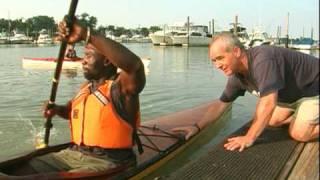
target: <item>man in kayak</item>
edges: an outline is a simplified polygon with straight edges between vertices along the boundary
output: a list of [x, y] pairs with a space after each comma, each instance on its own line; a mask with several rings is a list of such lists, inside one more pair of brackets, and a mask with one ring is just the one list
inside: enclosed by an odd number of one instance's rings
[[[216, 112], [217, 117], [239, 96], [243, 96], [246, 91], [259, 97], [253, 117], [251, 126], [245, 135], [236, 137], [229, 138], [224, 145], [225, 149], [242, 151], [246, 148], [251, 146], [263, 131], [266, 126], [279, 126], [290, 123], [289, 133], [293, 139], [304, 142], [313, 140], [319, 137], [319, 58], [299, 52], [283, 48], [271, 46], [261, 46], [246, 50], [237, 38], [237, 37], [230, 33], [221, 33], [213, 37], [209, 50], [209, 56], [215, 67], [223, 71], [228, 78], [226, 86], [217, 104], [211, 109]], [[190, 137], [209, 124], [209, 120], [201, 120], [192, 127], [182, 127], [174, 130], [183, 130], [187, 132], [186, 138]]]
[[74, 44], [68, 44], [67, 47], [65, 54], [65, 57], [71, 59], [78, 58], [76, 52], [74, 48]]
[[[145, 79], [144, 66], [139, 57], [122, 45], [101, 35], [97, 34], [82, 26], [75, 20], [70, 33], [64, 21], [59, 24], [59, 37], [72, 44], [82, 40], [86, 41], [83, 60], [83, 67], [84, 77], [88, 80], [82, 86], [78, 94], [66, 105], [54, 105], [52, 109], [45, 108], [44, 115], [46, 118], [58, 115], [70, 121], [71, 138], [72, 146], [64, 150], [39, 157], [31, 161], [32, 168], [37, 172], [67, 171], [70, 172], [97, 172], [104, 171], [121, 166], [134, 166], [136, 163], [136, 157], [132, 147], [138, 139], [136, 132], [137, 127], [140, 123], [139, 93], [142, 91], [145, 85]], [[117, 67], [123, 70], [117, 75]]]

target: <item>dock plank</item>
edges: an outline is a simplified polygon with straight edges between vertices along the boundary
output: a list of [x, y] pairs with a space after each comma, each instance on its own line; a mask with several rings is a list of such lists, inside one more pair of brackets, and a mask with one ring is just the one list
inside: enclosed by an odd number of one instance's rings
[[318, 141], [316, 142], [311, 142], [306, 144], [296, 164], [293, 168], [288, 178], [288, 180], [318, 180], [319, 178], [319, 143]]

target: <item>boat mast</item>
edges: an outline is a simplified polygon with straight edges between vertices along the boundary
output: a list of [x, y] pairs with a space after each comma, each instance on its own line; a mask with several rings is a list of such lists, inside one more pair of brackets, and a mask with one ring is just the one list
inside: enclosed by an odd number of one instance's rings
[[7, 33], [9, 44], [10, 42], [11, 27], [10, 16], [10, 11], [8, 11], [8, 35]]
[[238, 30], [237, 26], [238, 28], [238, 15], [235, 16], [234, 30], [233, 32], [235, 36], [238, 36], [238, 32], [237, 32]]
[[211, 21], [209, 21], [209, 28], [208, 33], [211, 33], [212, 32], [211, 27]]
[[188, 15], [187, 20], [187, 44], [189, 48], [189, 42], [190, 38], [189, 40], [190, 34], [189, 35], [190, 24], [190, 20]]
[[212, 30], [211, 28], [212, 32], [211, 30], [212, 36], [213, 36], [215, 32], [214, 19], [212, 19]]
[[163, 43], [165, 43], [165, 27], [166, 25], [164, 23], [163, 28]]
[[277, 29], [277, 37], [278, 45], [282, 44], [281, 43], [281, 26], [278, 26]]

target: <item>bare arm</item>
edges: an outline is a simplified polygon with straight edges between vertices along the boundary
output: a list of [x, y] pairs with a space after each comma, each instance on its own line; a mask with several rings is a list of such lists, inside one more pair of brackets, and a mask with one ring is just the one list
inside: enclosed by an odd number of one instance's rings
[[[204, 115], [196, 124], [200, 129], [202, 129], [209, 125], [209, 124], [213, 122], [223, 114], [223, 113], [231, 103], [226, 103], [219, 100], [215, 100], [213, 104], [211, 104]], [[198, 129], [195, 125], [193, 126], [188, 126], [180, 127], [172, 129], [172, 131], [176, 131], [176, 132], [180, 131], [184, 131], [186, 134], [185, 139], [188, 139], [200, 131]]]
[[120, 78], [121, 90], [123, 94], [137, 94], [141, 92], [144, 87], [145, 83], [145, 78], [144, 67], [141, 59], [132, 52], [122, 45], [116, 42], [101, 35], [92, 33], [90, 37], [90, 43], [98, 49], [100, 53], [101, 53], [116, 66], [122, 70], [120, 74]]
[[253, 122], [246, 135], [254, 141], [256, 140], [258, 136], [262, 133], [264, 129], [270, 120], [272, 116], [274, 110], [276, 106], [277, 98], [278, 94], [276, 91], [265, 96], [260, 98], [257, 105], [256, 110], [254, 117]]
[[260, 98], [257, 104], [255, 113], [252, 124], [245, 136], [241, 136], [230, 138], [229, 138], [227, 143], [223, 146], [228, 150], [232, 151], [239, 148], [240, 152], [244, 150], [246, 147], [250, 147], [262, 132], [270, 120], [271, 118], [276, 105], [278, 94], [277, 92], [273, 92], [269, 94]]
[[72, 28], [72, 32], [69, 32], [69, 30], [66, 26], [66, 22], [64, 21], [59, 24], [59, 39], [65, 39], [69, 43], [74, 43], [83, 40], [87, 40], [92, 45], [104, 56], [114, 65], [122, 70], [119, 78], [121, 90], [121, 94], [128, 95], [136, 95], [141, 92], [145, 85], [145, 79], [144, 66], [140, 58], [128, 49], [122, 45], [110, 39], [96, 33], [89, 31], [75, 20]]
[[90, 36], [90, 43], [97, 48], [99, 52], [105, 56], [111, 63], [122, 70], [119, 76], [116, 81], [116, 88], [119, 93], [112, 94], [114, 95], [118, 102], [122, 100], [123, 106], [122, 111], [128, 115], [126, 120], [131, 121], [136, 118], [137, 114], [139, 111], [139, 93], [144, 89], [146, 79], [145, 78], [144, 66], [140, 58], [138, 57], [124, 46], [116, 42], [101, 35], [94, 34]]
[[214, 121], [222, 115], [222, 114], [227, 108], [231, 103], [227, 103], [220, 100], [216, 100], [216, 102], [210, 106], [210, 107], [205, 115], [201, 120], [197, 122], [197, 126], [198, 125], [200, 129], [202, 129], [209, 125], [210, 123]]

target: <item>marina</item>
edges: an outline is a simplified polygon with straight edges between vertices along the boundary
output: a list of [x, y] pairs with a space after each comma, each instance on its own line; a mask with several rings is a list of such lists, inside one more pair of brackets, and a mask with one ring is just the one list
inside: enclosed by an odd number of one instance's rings
[[[289, 35], [282, 37], [280, 31], [282, 30], [278, 27], [276, 36], [273, 36], [264, 31], [262, 27], [256, 27], [252, 29], [252, 32], [248, 32], [247, 28], [237, 21], [239, 18], [237, 14], [234, 18], [234, 22], [230, 23], [231, 27], [218, 31], [214, 29], [215, 25], [213, 20], [209, 22], [209, 26], [205, 25], [199, 25], [190, 21], [190, 17], [188, 15], [186, 22], [177, 22], [170, 25], [166, 24], [162, 26], [151, 26], [154, 27], [158, 27], [156, 31], [150, 29], [149, 32], [145, 27], [144, 35], [142, 32], [138, 33], [139, 29], [131, 30], [124, 30], [117, 32], [114, 28], [114, 26], [110, 26], [112, 31], [105, 29], [103, 35], [120, 43], [151, 43], [156, 46], [204, 46], [208, 46], [213, 35], [222, 32], [230, 32], [235, 34], [243, 45], [247, 48], [263, 45], [273, 45], [300, 50], [310, 50], [319, 49], [319, 41], [313, 39], [313, 29], [311, 29], [311, 36], [307, 37], [303, 36], [299, 38], [289, 38]], [[39, 46], [57, 44], [52, 33], [48, 33], [48, 29], [42, 29], [31, 37], [26, 35], [23, 33], [16, 30], [10, 33], [6, 32], [0, 33], [0, 45], [13, 44], [34, 44]]]
[[[143, 16], [137, 17], [141, 12], [136, 10], [135, 4], [128, 5], [135, 13], [127, 17], [107, 22], [96, 12], [96, 8], [92, 11], [76, 13], [79, 34], [68, 35], [68, 25], [57, 30], [57, 19], [48, 10], [46, 15], [35, 14], [29, 18], [15, 18], [12, 8], [0, 20], [0, 73], [2, 85], [0, 89], [0, 148], [0, 179], [134, 179], [141, 180], [184, 179], [288, 179], [292, 180], [299, 179], [314, 180], [319, 179], [319, 138], [316, 134], [299, 136], [299, 132], [295, 128], [305, 131], [302, 126], [297, 127], [302, 105], [293, 111], [296, 118], [290, 125], [279, 126], [278, 108], [287, 92], [288, 87], [302, 91], [291, 96], [305, 102], [318, 99], [305, 99], [301, 97], [319, 97], [312, 94], [315, 88], [313, 83], [318, 70], [314, 65], [319, 59], [319, 33], [318, 24], [307, 20], [307, 12], [304, 21], [309, 23], [307, 28], [288, 5], [283, 8], [281, 14], [265, 7], [252, 2], [229, 5], [242, 9], [242, 13], [229, 12], [227, 7], [223, 17], [211, 2], [203, 2], [201, 9], [206, 16], [201, 18], [194, 13], [199, 6], [187, 3], [189, 8], [168, 9], [170, 3], [165, 0], [154, 9], [146, 1]], [[62, 150], [73, 151], [104, 161], [106, 156], [117, 167], [96, 171], [74, 171], [72, 166], [68, 169], [40, 173], [29, 163], [37, 157]], [[111, 63], [116, 66], [112, 73], [124, 71], [119, 77], [127, 77], [126, 81], [116, 81], [122, 84], [119, 93], [131, 92], [130, 96], [120, 96], [119, 104], [114, 103], [114, 92], [116, 87], [103, 79], [104, 86], [108, 91], [101, 90], [101, 86], [94, 87], [98, 79], [87, 76], [91, 66], [91, 74], [95, 70], [101, 81], [103, 72], [111, 80], [106, 68]], [[273, 55], [277, 53], [282, 56], [273, 56], [281, 72], [265, 71], [253, 71], [260, 59], [254, 56], [262, 49]], [[219, 46], [231, 41], [220, 40], [209, 46], [213, 36], [221, 34], [235, 35], [233, 42], [238, 42], [231, 51], [222, 51]], [[45, 108], [71, 103], [64, 117], [44, 118]], [[131, 100], [135, 98], [140, 106], [134, 115], [132, 123], [126, 111], [119, 113], [119, 106], [124, 110], [123, 102], [127, 102], [127, 97]], [[264, 80], [256, 81], [262, 75], [267, 79], [277, 78], [282, 87], [276, 91], [262, 92]], [[87, 3], [79, 1], [80, 7], [77, 9], [78, 0], [71, 0], [68, 15], [72, 18], [76, 10], [91, 9]], [[123, 161], [109, 156], [114, 152], [127, 154], [130, 150], [134, 158]], [[232, 83], [228, 76], [238, 72], [241, 87], [231, 87]], [[238, 95], [247, 90], [244, 96], [239, 96], [235, 102], [229, 103], [233, 97], [227, 97], [228, 89], [237, 91]], [[145, 84], [141, 93], [135, 90], [133, 96], [131, 89], [145, 78]], [[307, 116], [316, 115], [314, 103], [304, 110], [309, 112]], [[151, 21], [148, 12], [167, 19]], [[56, 37], [61, 32], [67, 39], [59, 42]], [[296, 74], [291, 78], [293, 67], [299, 70], [299, 80]], [[88, 43], [101, 48], [88, 51]], [[74, 56], [66, 56], [70, 47], [74, 48]], [[76, 107], [72, 100], [84, 96]], [[309, 90], [304, 89], [309, 79], [313, 80]], [[298, 33], [296, 23], [301, 22], [302, 33]], [[122, 3], [120, 12], [125, 15], [126, 9]], [[76, 45], [68, 37], [78, 37]], [[314, 141], [302, 142], [311, 137], [317, 136]], [[213, 14], [207, 11], [209, 5], [215, 10]], [[117, 23], [126, 19], [126, 25], [122, 26]], [[303, 54], [289, 51], [285, 48], [305, 53]], [[307, 95], [300, 93], [308, 90], [312, 93]], [[85, 78], [92, 80], [84, 86]], [[309, 121], [318, 123], [319, 117]], [[268, 18], [277, 14], [277, 20]], [[108, 13], [112, 15], [114, 3]], [[294, 64], [290, 59], [302, 61]], [[109, 127], [116, 127], [120, 130], [114, 131]], [[285, 23], [278, 20], [281, 15]], [[132, 26], [132, 21], [140, 24]], [[228, 6], [221, 2], [220, 7]], [[268, 6], [276, 5], [271, 1]], [[61, 0], [52, 4], [61, 4]], [[252, 12], [248, 16], [249, 6]], [[99, 167], [96, 161], [93, 166]], [[285, 65], [281, 64], [281, 60], [285, 61]]]

